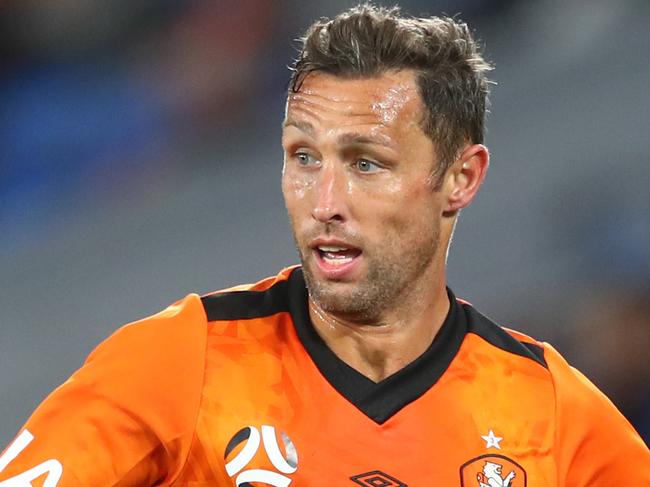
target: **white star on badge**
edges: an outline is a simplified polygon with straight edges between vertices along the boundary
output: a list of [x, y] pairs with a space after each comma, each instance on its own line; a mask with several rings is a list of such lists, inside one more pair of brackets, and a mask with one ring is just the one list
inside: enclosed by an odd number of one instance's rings
[[502, 449], [498, 443], [504, 439], [501, 437], [495, 436], [494, 432], [490, 429], [488, 435], [482, 436], [481, 435], [482, 439], [486, 441], [486, 448], [489, 448], [494, 447], [498, 449]]

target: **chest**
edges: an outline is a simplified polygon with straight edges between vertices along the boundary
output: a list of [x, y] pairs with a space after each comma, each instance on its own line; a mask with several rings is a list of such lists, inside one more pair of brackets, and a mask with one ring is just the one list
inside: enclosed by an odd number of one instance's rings
[[[376, 487], [432, 485], [486, 487], [553, 486], [556, 476], [553, 455], [552, 395], [539, 382], [519, 377], [495, 377], [474, 373], [470, 378], [463, 369], [452, 366], [433, 387], [407, 404], [381, 424], [372, 419], [331, 385], [310, 362], [288, 356], [268, 354], [268, 356], [238, 357], [236, 367], [221, 363], [208, 365], [201, 407], [197, 420], [195, 440], [185, 469], [175, 485], [272, 486], [361, 486]], [[382, 390], [385, 397], [373, 397], [371, 390], [367, 401], [374, 406], [397, 400]]]

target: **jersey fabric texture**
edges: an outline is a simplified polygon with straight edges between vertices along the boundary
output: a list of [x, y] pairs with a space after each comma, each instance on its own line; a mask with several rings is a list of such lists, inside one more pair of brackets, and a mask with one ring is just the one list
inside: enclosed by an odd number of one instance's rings
[[428, 351], [400, 371], [376, 384], [341, 361], [323, 342], [309, 321], [307, 293], [301, 269], [295, 266], [254, 285], [238, 287], [204, 296], [190, 295], [157, 315], [123, 327], [93, 351], [83, 366], [40, 405], [17, 438], [0, 457], [0, 487], [111, 486], [351, 486], [575, 487], [650, 486], [650, 452], [635, 431], [605, 396], [548, 345], [496, 325], [450, 293], [450, 311]]

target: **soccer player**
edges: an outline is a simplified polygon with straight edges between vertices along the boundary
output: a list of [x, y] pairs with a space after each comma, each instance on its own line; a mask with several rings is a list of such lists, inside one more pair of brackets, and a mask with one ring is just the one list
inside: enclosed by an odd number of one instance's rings
[[630, 425], [605, 397], [549, 345], [495, 324], [446, 288], [446, 256], [458, 213], [472, 202], [485, 176], [489, 157], [483, 141], [489, 70], [465, 24], [448, 18], [404, 18], [398, 10], [361, 6], [311, 25], [294, 68], [283, 126], [284, 165], [282, 187], [302, 266], [282, 270], [277, 276], [204, 296], [190, 295], [155, 316], [124, 326], [92, 352], [82, 368], [45, 400], [0, 457], [0, 487], [54, 486], [393, 486], [626, 487], [650, 485], [650, 452]]

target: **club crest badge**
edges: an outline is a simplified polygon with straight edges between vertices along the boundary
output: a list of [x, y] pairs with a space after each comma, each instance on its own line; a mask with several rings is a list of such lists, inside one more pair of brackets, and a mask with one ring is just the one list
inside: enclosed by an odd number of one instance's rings
[[526, 487], [527, 483], [526, 474], [525, 470], [518, 464], [512, 460], [502, 455], [491, 454], [487, 454], [475, 458], [462, 465], [460, 471], [462, 487]]

